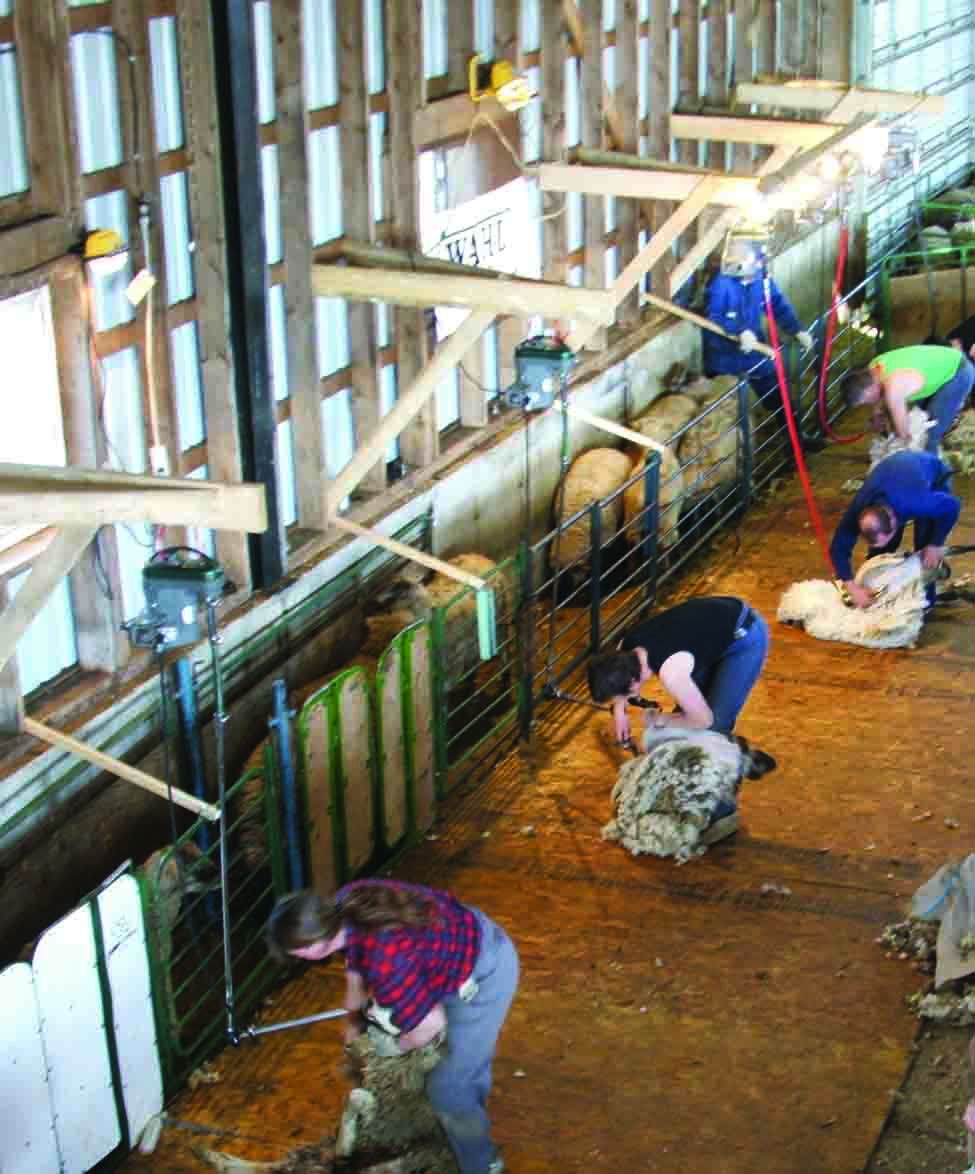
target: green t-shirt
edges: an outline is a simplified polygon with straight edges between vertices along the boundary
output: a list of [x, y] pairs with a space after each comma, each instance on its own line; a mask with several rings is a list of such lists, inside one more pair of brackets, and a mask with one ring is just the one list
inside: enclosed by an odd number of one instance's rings
[[953, 347], [929, 345], [916, 345], [896, 349], [877, 355], [873, 362], [881, 366], [885, 375], [902, 370], [918, 370], [924, 376], [924, 386], [906, 398], [908, 403], [917, 403], [931, 397], [946, 383], [956, 375], [963, 358], [961, 352]]

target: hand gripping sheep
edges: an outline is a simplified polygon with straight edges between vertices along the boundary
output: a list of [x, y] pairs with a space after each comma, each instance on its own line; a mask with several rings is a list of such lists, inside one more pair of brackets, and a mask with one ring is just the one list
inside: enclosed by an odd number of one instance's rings
[[714, 731], [662, 729], [645, 731], [641, 741], [644, 753], [621, 766], [612, 796], [616, 816], [602, 829], [602, 838], [618, 841], [634, 855], [647, 854], [675, 858], [680, 864], [705, 853], [710, 842], [707, 833], [720, 809], [735, 812], [738, 792], [746, 778], [759, 778], [775, 768], [775, 759], [750, 746], [744, 738], [736, 738]]

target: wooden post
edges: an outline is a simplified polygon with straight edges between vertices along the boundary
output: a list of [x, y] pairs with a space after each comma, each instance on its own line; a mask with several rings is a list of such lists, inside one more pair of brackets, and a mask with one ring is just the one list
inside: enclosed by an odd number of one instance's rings
[[332, 525], [353, 535], [364, 539], [435, 572], [455, 580], [462, 586], [468, 586], [478, 590], [487, 586], [486, 580], [465, 571], [451, 564], [385, 535], [374, 529], [365, 527], [339, 515], [333, 515], [330, 520]]
[[[192, 215], [196, 241], [195, 256], [197, 319], [207, 426], [208, 476], [215, 480], [235, 482], [243, 479], [237, 408], [233, 387], [232, 364], [225, 311], [227, 276], [223, 245], [224, 235], [215, 90], [211, 64], [213, 52], [209, 0], [182, 0], [177, 25], [180, 43], [187, 148], [193, 163], [188, 174]], [[229, 579], [238, 585], [242, 594], [249, 593], [252, 583], [246, 534], [222, 532], [215, 534], [216, 554]]]
[[[98, 408], [92, 378], [86, 319], [88, 303], [81, 264], [72, 258], [56, 266], [49, 283], [68, 464], [101, 468], [108, 455], [102, 429], [98, 426]], [[108, 526], [98, 532], [69, 575], [80, 667], [112, 673], [128, 660], [129, 646], [121, 631], [121, 585], [116, 528]]]
[[854, 28], [854, 0], [820, 0], [822, 41], [821, 50], [822, 76], [842, 84], [851, 84], [854, 80], [852, 48]]
[[[543, 124], [542, 131], [542, 158], [548, 160], [561, 159], [565, 153], [563, 89], [564, 52], [561, 34], [563, 12], [561, 0], [538, 0], [540, 32], [540, 86]], [[561, 205], [552, 199], [547, 206], [543, 196], [542, 205], [546, 218], [542, 223], [543, 275], [546, 279], [564, 283], [567, 277], [566, 262], [566, 218], [564, 214], [556, 215], [560, 206], [564, 208], [564, 196]]]
[[[325, 530], [327, 513], [326, 442], [322, 425], [321, 398], [315, 330], [315, 310], [311, 287], [311, 267], [313, 252], [308, 203], [307, 114], [306, 87], [303, 83], [302, 24], [302, 0], [280, 0], [270, 7], [274, 48], [276, 125], [278, 154], [280, 218], [286, 278], [284, 290], [288, 382], [299, 524], [305, 529]], [[354, 165], [348, 151], [343, 152], [343, 184], [355, 185]], [[339, 64], [339, 77], [345, 80], [345, 61]], [[354, 199], [344, 203], [349, 214], [355, 207]], [[350, 22], [343, 17], [340, 26], [344, 32]], [[361, 21], [361, 6], [356, 6], [357, 17]], [[347, 174], [347, 163], [354, 174]], [[347, 126], [343, 118], [343, 137]]]
[[[724, 106], [727, 102], [727, 30], [728, 0], [707, 0], [708, 51], [707, 62], [707, 99], [709, 105]], [[727, 169], [727, 149], [724, 143], [712, 141], [708, 149], [707, 164], [714, 169]], [[705, 216], [701, 222], [702, 231], [713, 218]]]
[[[386, 66], [391, 174], [391, 203], [394, 244], [414, 251], [418, 249], [417, 163], [413, 137], [414, 111], [425, 103], [425, 85], [420, 64], [422, 37], [421, 0], [386, 0]], [[400, 397], [412, 385], [422, 367], [427, 351], [424, 310], [399, 308], [392, 311], [393, 329], [397, 344], [397, 384]], [[439, 450], [435, 402], [427, 401], [399, 438], [400, 455], [411, 468], [423, 468], [435, 459]]]
[[[700, 101], [700, 62], [699, 45], [701, 22], [701, 0], [681, 0], [678, 10], [678, 39], [679, 101], [695, 105]], [[700, 153], [697, 144], [677, 138], [677, 158], [685, 164], [698, 165]], [[684, 250], [693, 246], [697, 238], [696, 228], [692, 224], [683, 235], [682, 242]], [[673, 251], [675, 257], [680, 255], [680, 249], [676, 247]], [[674, 133], [673, 123], [670, 132]]]
[[[619, 121], [620, 136], [616, 143], [617, 149], [638, 155], [639, 138], [638, 65], [639, 52], [638, 9], [637, 0], [618, 0], [615, 54], [615, 69], [617, 84], [615, 95], [615, 106]], [[639, 214], [642, 203], [630, 200], [621, 200], [616, 203], [617, 272], [622, 272], [639, 251]], [[618, 320], [622, 326], [629, 327], [636, 325], [640, 317], [639, 290], [635, 288], [619, 305]]]
[[[670, 117], [671, 99], [671, 0], [651, 0], [649, 35], [650, 45], [649, 120], [648, 148], [650, 156], [666, 160], [671, 159]], [[652, 288], [659, 293], [669, 288], [669, 275], [674, 262], [671, 252], [666, 250], [651, 273]], [[658, 203], [651, 229], [655, 234], [668, 217], [671, 211], [666, 204]]]
[[[0, 735], [13, 735], [23, 732], [24, 709], [23, 698], [21, 691], [19, 672], [16, 658], [12, 655], [0, 670]], [[10, 601], [10, 595], [7, 580], [0, 580], [0, 616], [5, 611]]]
[[[603, 146], [603, 68], [602, 0], [579, 0], [578, 10], [585, 35], [585, 50], [578, 64], [580, 75], [579, 89], [581, 146], [593, 150], [601, 150]], [[604, 197], [594, 194], [583, 196], [584, 267], [582, 284], [592, 289], [603, 289], [606, 284], [606, 253], [605, 242], [606, 202]], [[605, 349], [606, 332], [591, 330], [589, 324], [585, 324], [584, 332], [588, 345], [597, 350]]]

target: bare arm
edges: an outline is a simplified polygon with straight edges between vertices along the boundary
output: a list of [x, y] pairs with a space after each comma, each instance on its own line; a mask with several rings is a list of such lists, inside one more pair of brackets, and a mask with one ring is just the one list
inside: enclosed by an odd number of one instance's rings
[[923, 377], [919, 371], [907, 370], [894, 372], [884, 378], [884, 394], [885, 402], [893, 424], [894, 430], [899, 437], [906, 441], [910, 441], [910, 431], [908, 421], [909, 406], [907, 402], [908, 397], [923, 388]]
[[408, 1032], [402, 1033], [398, 1038], [398, 1042], [401, 1052], [410, 1051], [428, 1044], [446, 1028], [446, 1015], [442, 1004], [436, 1004], [422, 1021]]
[[705, 698], [691, 677], [694, 667], [694, 658], [691, 653], [683, 651], [672, 655], [665, 660], [658, 674], [661, 682], [676, 702], [682, 712], [678, 714], [648, 716], [648, 724], [696, 729], [705, 729], [710, 727], [713, 721], [713, 713]]
[[344, 1031], [345, 1041], [349, 1042], [361, 1034], [363, 1030], [363, 1025], [361, 1011], [365, 1005], [368, 997], [365, 983], [361, 975], [354, 971], [346, 970], [346, 986], [345, 1007], [349, 1013], [346, 1019]]

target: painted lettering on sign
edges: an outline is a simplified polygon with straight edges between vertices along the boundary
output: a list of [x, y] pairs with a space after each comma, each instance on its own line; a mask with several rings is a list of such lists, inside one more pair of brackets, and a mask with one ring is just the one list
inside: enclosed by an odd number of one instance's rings
[[433, 250], [454, 263], [475, 266], [493, 266], [508, 247], [509, 234], [508, 225], [511, 209], [503, 209], [453, 234], [444, 236]]

